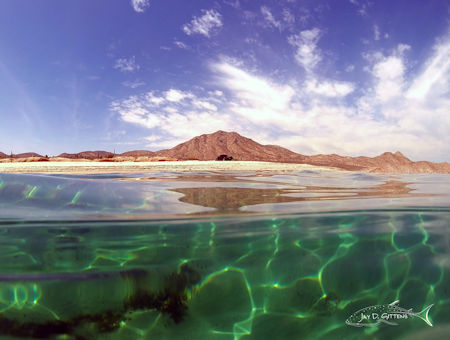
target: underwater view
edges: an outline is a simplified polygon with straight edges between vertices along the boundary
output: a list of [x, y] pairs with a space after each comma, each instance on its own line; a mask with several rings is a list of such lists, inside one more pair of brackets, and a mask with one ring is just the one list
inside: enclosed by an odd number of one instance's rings
[[227, 172], [67, 175], [0, 174], [0, 339], [369, 339], [440, 339], [450, 336], [450, 183], [448, 175], [375, 175], [339, 172]]

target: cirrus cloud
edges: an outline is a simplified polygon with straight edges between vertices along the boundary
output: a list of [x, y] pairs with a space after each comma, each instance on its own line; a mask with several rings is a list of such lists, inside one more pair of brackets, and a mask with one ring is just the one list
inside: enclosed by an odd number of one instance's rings
[[203, 15], [199, 17], [194, 16], [190, 23], [183, 25], [183, 30], [187, 35], [200, 34], [209, 37], [215, 32], [223, 26], [221, 14], [217, 11], [213, 9], [209, 10], [203, 10]]
[[120, 70], [120, 71], [125, 73], [129, 72], [133, 72], [141, 68], [140, 67], [136, 62], [135, 57], [136, 56], [133, 56], [129, 58], [121, 58], [117, 59], [115, 63], [114, 68]]

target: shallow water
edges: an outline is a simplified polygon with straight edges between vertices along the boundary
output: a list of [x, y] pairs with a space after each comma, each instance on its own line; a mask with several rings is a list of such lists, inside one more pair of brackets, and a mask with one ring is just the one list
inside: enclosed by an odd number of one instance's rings
[[[352, 173], [284, 172], [231, 172], [82, 175], [40, 175], [0, 174], [0, 338], [5, 339], [43, 338], [66, 339], [441, 339], [450, 337], [450, 175], [372, 175]], [[399, 299], [398, 306], [418, 312], [433, 303], [428, 316], [433, 328], [416, 315], [396, 321], [397, 326], [386, 323], [356, 327], [346, 324], [347, 318], [364, 307], [388, 304]]]

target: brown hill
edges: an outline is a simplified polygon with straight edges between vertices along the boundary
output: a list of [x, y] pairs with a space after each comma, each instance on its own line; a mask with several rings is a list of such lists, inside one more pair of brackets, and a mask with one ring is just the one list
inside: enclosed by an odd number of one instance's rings
[[205, 134], [194, 138], [188, 141], [178, 145], [171, 149], [158, 151], [156, 153], [157, 155], [171, 157], [183, 160], [195, 159], [200, 160], [215, 160], [219, 155], [224, 154], [232, 156], [234, 160], [251, 161], [291, 162], [300, 162], [303, 156], [281, 147], [273, 145], [262, 145], [248, 138], [242, 136], [235, 132], [230, 132], [218, 131], [211, 134]]
[[[28, 153], [13, 154], [12, 153], [12, 158], [25, 158], [34, 157], [38, 157], [42, 158], [43, 156], [34, 152], [26, 152]], [[4, 154], [3, 152], [0, 152], [0, 159], [5, 158], [10, 158], [11, 156], [11, 155]]]
[[110, 152], [104, 151], [82, 151], [84, 152], [74, 153], [62, 153], [56, 157], [60, 157], [72, 159], [95, 159], [110, 158], [114, 156], [114, 154]]
[[13, 157], [16, 158], [21, 158], [38, 157], [43, 157], [43, 156], [34, 152], [26, 152], [28, 153], [13, 154]]
[[120, 154], [120, 156], [133, 157], [151, 157], [155, 155], [155, 152], [150, 151], [146, 150], [133, 150], [135, 151], [130, 151]]
[[382, 173], [450, 173], [450, 163], [436, 163], [425, 161], [414, 162], [404, 156], [401, 152], [398, 151], [394, 153], [386, 152], [373, 158], [361, 156], [359, 157], [346, 157], [335, 155], [321, 155], [309, 156], [305, 163], [314, 165], [331, 166], [337, 167], [348, 170], [358, 170], [367, 172]]

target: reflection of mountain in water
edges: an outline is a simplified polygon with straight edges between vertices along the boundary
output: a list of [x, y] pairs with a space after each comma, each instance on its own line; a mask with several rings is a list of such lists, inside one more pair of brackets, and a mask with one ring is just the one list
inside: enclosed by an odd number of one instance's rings
[[412, 189], [408, 187], [408, 183], [397, 181], [388, 181], [384, 183], [376, 186], [364, 188], [307, 186], [299, 188], [280, 189], [282, 188], [271, 189], [228, 187], [179, 188], [170, 190], [183, 194], [184, 196], [178, 200], [182, 202], [208, 207], [215, 208], [221, 211], [236, 211], [242, 207], [260, 204], [287, 203], [292, 202], [310, 201], [337, 200], [368, 197], [377, 198], [394, 198], [420, 196], [427, 196], [423, 194], [414, 193]]

